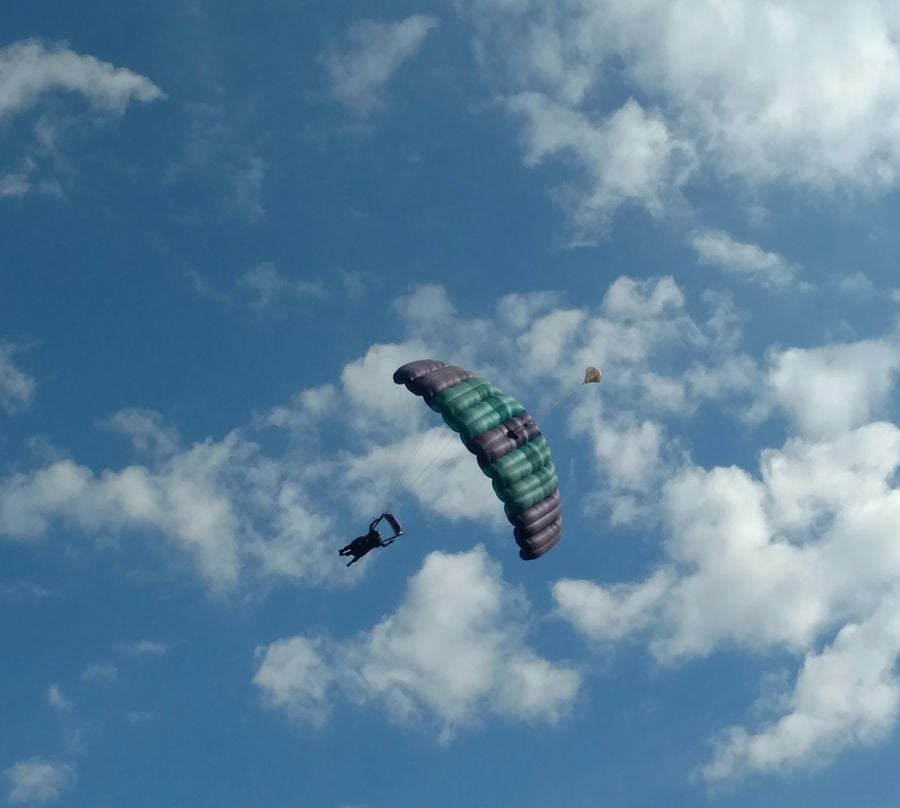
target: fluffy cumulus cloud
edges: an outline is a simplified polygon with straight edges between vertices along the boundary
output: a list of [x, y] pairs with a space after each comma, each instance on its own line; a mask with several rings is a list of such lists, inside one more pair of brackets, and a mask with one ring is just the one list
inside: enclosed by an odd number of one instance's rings
[[7, 797], [10, 803], [21, 804], [41, 804], [56, 801], [74, 784], [76, 773], [74, 765], [40, 758], [17, 762], [4, 772], [8, 788]]
[[580, 690], [581, 675], [572, 665], [543, 658], [527, 642], [530, 609], [522, 594], [503, 580], [498, 567], [480, 547], [462, 554], [431, 553], [409, 582], [405, 598], [393, 613], [358, 636], [345, 641], [300, 636], [281, 639], [258, 652], [261, 659], [254, 681], [267, 703], [298, 720], [320, 725], [327, 717], [333, 699], [341, 691], [350, 701], [378, 705], [396, 722], [434, 726], [442, 742], [491, 715], [508, 720], [553, 723], [570, 709]]
[[336, 673], [327, 657], [328, 650], [321, 639], [295, 636], [278, 640], [266, 647], [257, 649], [257, 657], [262, 660], [253, 680], [268, 705], [274, 709], [281, 710], [294, 720], [321, 727], [327, 721], [330, 711], [331, 690], [336, 681]]
[[57, 521], [70, 524], [88, 533], [115, 531], [130, 535], [151, 529], [168, 538], [171, 546], [186, 557], [211, 587], [224, 591], [237, 585], [243, 569], [250, 567], [268, 574], [318, 581], [336, 567], [319, 538], [328, 522], [308, 507], [296, 480], [288, 478], [279, 463], [261, 454], [257, 446], [233, 433], [218, 442], [204, 441], [152, 465], [134, 465], [98, 473], [71, 460], [61, 460], [29, 473], [18, 473], [0, 481], [0, 535], [23, 540], [46, 536]]
[[647, 111], [632, 99], [616, 110], [598, 120], [583, 111], [570, 108], [539, 93], [527, 92], [514, 95], [507, 102], [508, 108], [524, 122], [523, 144], [527, 163], [534, 166], [554, 155], [570, 160], [580, 169], [582, 178], [555, 189], [557, 199], [570, 214], [574, 226], [573, 243], [588, 242], [606, 228], [613, 213], [624, 204], [637, 204], [653, 215], [660, 215], [668, 198], [688, 179], [693, 160], [691, 147], [673, 133], [659, 114]]
[[[665, 477], [658, 506], [665, 534], [662, 562], [644, 580], [608, 586], [585, 580], [559, 580], [552, 589], [559, 614], [592, 642], [606, 643], [627, 639], [645, 641], [654, 657], [669, 665], [708, 655], [722, 647], [741, 647], [748, 652], [781, 650], [804, 660], [794, 682], [777, 698], [777, 710], [757, 728], [733, 727], [718, 736], [713, 757], [700, 771], [709, 782], [819, 763], [850, 744], [877, 742], [895, 727], [900, 686], [893, 674], [899, 653], [896, 592], [900, 591], [900, 491], [895, 484], [900, 461], [900, 429], [891, 423], [874, 420], [891, 391], [896, 360], [888, 342], [866, 341], [773, 353], [766, 376], [770, 393], [786, 411], [795, 428], [782, 447], [763, 450], [756, 475], [735, 466], [706, 469], [684, 460]], [[846, 389], [847, 396], [821, 396], [824, 389]]]
[[788, 349], [776, 355], [770, 379], [776, 398], [802, 433], [814, 435], [826, 435], [838, 433], [859, 425], [883, 413], [900, 361], [896, 340], [880, 339], [843, 344], [839, 343], [812, 349]]
[[419, 14], [394, 22], [364, 19], [355, 21], [347, 30], [343, 42], [332, 46], [322, 57], [330, 94], [356, 116], [365, 117], [383, 107], [386, 84], [400, 67], [418, 52], [428, 35], [440, 23], [435, 17]]
[[711, 783], [747, 773], [789, 769], [823, 762], [849, 743], [870, 744], [884, 740], [894, 728], [900, 706], [900, 682], [896, 675], [897, 660], [900, 655], [900, 600], [895, 594], [885, 600], [880, 608], [866, 621], [844, 625], [830, 645], [818, 653], [809, 653], [804, 660], [793, 691], [784, 697], [789, 711], [755, 733], [739, 727], [724, 732], [717, 743], [713, 759], [703, 767], [702, 774]]
[[[538, 0], [458, 0], [456, 6], [472, 27], [476, 54], [494, 93], [506, 100], [525, 122], [526, 155], [530, 162], [553, 153], [574, 158], [584, 178], [564, 196], [583, 238], [601, 230], [611, 213], [623, 202], [638, 202], [653, 212], [700, 167], [725, 180], [735, 177], [754, 188], [776, 183], [823, 193], [840, 187], [869, 192], [896, 186], [900, 168], [900, 20], [891, 3], [874, 0], [852, 5], [741, 0], [730, 2], [673, 3], [662, 0], [563, 0], [550, 6]], [[622, 103], [610, 88], [620, 81], [631, 98]]]

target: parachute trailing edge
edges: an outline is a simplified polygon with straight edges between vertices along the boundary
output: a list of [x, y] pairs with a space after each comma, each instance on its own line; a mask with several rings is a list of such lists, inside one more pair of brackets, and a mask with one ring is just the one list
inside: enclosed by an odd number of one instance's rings
[[[423, 399], [430, 408], [438, 412], [476, 458], [483, 472], [491, 478], [495, 493], [503, 503], [508, 520], [513, 526], [520, 557], [524, 560], [539, 558], [559, 542], [562, 530], [562, 519], [558, 480], [547, 443], [534, 420], [521, 404], [485, 379], [465, 369], [432, 359], [422, 359], [403, 365], [394, 372], [393, 381]], [[600, 371], [589, 367], [585, 374], [585, 384], [600, 381]]]

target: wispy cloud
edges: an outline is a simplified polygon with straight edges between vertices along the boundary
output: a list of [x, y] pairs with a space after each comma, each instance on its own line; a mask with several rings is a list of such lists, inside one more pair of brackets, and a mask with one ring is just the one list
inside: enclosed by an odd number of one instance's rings
[[119, 674], [118, 668], [114, 665], [103, 663], [89, 663], [81, 675], [81, 681], [88, 683], [110, 683], [118, 680]]
[[29, 582], [16, 582], [14, 583], [6, 583], [0, 584], [0, 598], [15, 601], [31, 600], [36, 601], [40, 601], [52, 598], [58, 597], [62, 594], [58, 590]]
[[130, 103], [135, 101], [146, 103], [161, 99], [165, 95], [152, 81], [126, 68], [118, 67], [88, 55], [78, 54], [63, 43], [50, 44], [34, 39], [14, 43], [0, 49], [0, 119], [11, 116], [36, 104], [43, 94], [58, 91], [74, 92], [84, 97], [94, 109], [113, 114], [122, 114]]
[[702, 229], [692, 232], [687, 239], [701, 263], [714, 267], [731, 277], [740, 278], [777, 291], [787, 291], [810, 288], [808, 284], [803, 284], [798, 280], [799, 268], [777, 253], [766, 251], [756, 245], [737, 241], [721, 230]]
[[11, 803], [34, 804], [48, 803], [59, 799], [63, 793], [73, 787], [76, 777], [76, 770], [73, 764], [66, 763], [40, 758], [34, 758], [16, 763], [4, 771], [8, 787], [7, 798]]
[[149, 640], [145, 639], [130, 643], [124, 643], [117, 646], [117, 648], [120, 652], [130, 656], [139, 657], [162, 657], [167, 655], [169, 651], [168, 645], [164, 642]]
[[387, 22], [365, 19], [354, 22], [346, 31], [343, 43], [333, 45], [322, 55], [329, 90], [334, 98], [357, 116], [364, 117], [384, 106], [385, 87], [397, 70], [418, 52], [429, 33], [439, 25], [438, 18], [426, 15], [414, 15], [396, 22]]
[[57, 710], [65, 712], [72, 709], [72, 702], [67, 698], [58, 685], [54, 684], [48, 688], [47, 695], [47, 704]]
[[13, 360], [18, 349], [13, 345], [0, 343], [0, 408], [8, 412], [14, 412], [25, 408], [30, 402], [33, 397], [36, 386], [35, 380], [18, 367]]
[[235, 207], [249, 222], [256, 222], [266, 218], [266, 210], [263, 199], [264, 182], [267, 174], [267, 163], [258, 155], [250, 155], [244, 164], [233, 167], [231, 171], [231, 182], [233, 190]]
[[118, 412], [100, 425], [106, 428], [129, 435], [136, 451], [156, 457], [167, 457], [175, 453], [178, 447], [178, 436], [177, 431], [163, 423], [162, 415], [154, 411], [140, 408], [128, 408]]
[[31, 184], [27, 175], [23, 173], [10, 173], [0, 177], [0, 197], [20, 198], [28, 194], [31, 188]]
[[283, 302], [313, 298], [320, 298], [326, 295], [324, 285], [321, 281], [292, 280], [286, 277], [270, 262], [264, 262], [245, 271], [239, 280], [239, 287], [249, 298], [251, 306], [259, 313], [270, 311]]
[[580, 178], [558, 187], [553, 194], [570, 215], [573, 231], [571, 244], [591, 243], [606, 232], [614, 214], [625, 204], [638, 205], [654, 216], [662, 214], [666, 202], [677, 196], [690, 175], [694, 160], [690, 144], [680, 138], [658, 113], [646, 110], [633, 99], [609, 115], [595, 117], [535, 92], [513, 94], [507, 101], [507, 108], [524, 122], [522, 138], [527, 165], [537, 165], [554, 156], [569, 160], [579, 167]]
[[[37, 39], [27, 39], [0, 48], [0, 121], [6, 121], [47, 103], [47, 99], [64, 94], [76, 97], [88, 105], [91, 119], [121, 117], [132, 103], [150, 103], [166, 97], [161, 89], [149, 79], [130, 70], [72, 50], [66, 43], [50, 43]], [[59, 104], [53, 104], [32, 126], [31, 141], [12, 167], [0, 172], [0, 198], [19, 198], [31, 193], [60, 198], [66, 196], [62, 184], [54, 174], [67, 163], [60, 147], [60, 116], [65, 114]], [[79, 117], [70, 117], [68, 129], [80, 128], [85, 115], [81, 113]]]

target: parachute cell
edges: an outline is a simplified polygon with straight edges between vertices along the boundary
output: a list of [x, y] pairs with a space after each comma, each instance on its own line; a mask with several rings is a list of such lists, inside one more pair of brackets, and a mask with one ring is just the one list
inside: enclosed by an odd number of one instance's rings
[[521, 404], [485, 379], [469, 371], [437, 360], [427, 359], [411, 362], [397, 369], [393, 375], [394, 382], [403, 385], [441, 415], [448, 426], [456, 432], [469, 451], [474, 454], [482, 470], [491, 480], [495, 492], [504, 505], [507, 517], [513, 526], [520, 557], [525, 560], [538, 558], [554, 546], [561, 538], [562, 520], [557, 475], [550, 456], [550, 450], [536, 423]]

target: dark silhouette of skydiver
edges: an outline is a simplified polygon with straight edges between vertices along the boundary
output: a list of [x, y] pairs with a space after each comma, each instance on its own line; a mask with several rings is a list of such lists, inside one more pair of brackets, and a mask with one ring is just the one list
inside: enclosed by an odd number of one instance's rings
[[[340, 556], [353, 556], [346, 566], [350, 566], [358, 561], [373, 549], [389, 546], [397, 538], [404, 533], [398, 521], [392, 514], [384, 513], [370, 522], [367, 534], [356, 538], [338, 552]], [[393, 530], [395, 534], [386, 539], [382, 538], [377, 526], [382, 520], [386, 520]]]

